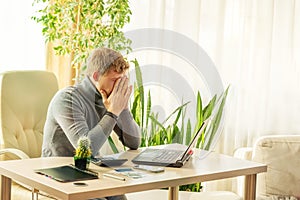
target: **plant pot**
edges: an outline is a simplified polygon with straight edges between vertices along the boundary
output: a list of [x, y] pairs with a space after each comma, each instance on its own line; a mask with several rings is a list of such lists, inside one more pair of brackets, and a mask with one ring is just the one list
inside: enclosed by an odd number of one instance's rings
[[88, 169], [90, 161], [90, 159], [88, 158], [80, 158], [74, 157], [75, 168], [76, 167], [79, 169], [84, 170]]

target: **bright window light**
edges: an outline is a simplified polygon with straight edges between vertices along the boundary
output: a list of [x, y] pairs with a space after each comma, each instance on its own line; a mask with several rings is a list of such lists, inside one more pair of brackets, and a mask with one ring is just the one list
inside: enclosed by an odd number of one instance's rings
[[14, 70], [32, 70], [30, 69], [45, 70], [45, 46], [44, 39], [41, 33], [41, 26], [31, 19], [37, 9], [37, 8], [32, 6], [33, 0], [10, 0], [8, 1], [0, 1], [0, 25], [1, 29], [0, 38], [0, 52], [1, 56], [0, 63], [0, 72]]

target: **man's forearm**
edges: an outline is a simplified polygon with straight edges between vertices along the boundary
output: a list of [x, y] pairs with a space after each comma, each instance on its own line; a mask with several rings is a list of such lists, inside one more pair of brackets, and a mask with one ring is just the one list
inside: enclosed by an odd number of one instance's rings
[[103, 145], [107, 140], [116, 124], [116, 120], [112, 117], [108, 115], [104, 115], [104, 116], [97, 125], [96, 127], [89, 131], [88, 136], [90, 138], [91, 142], [91, 148], [94, 156], [97, 154]]
[[137, 125], [128, 109], [125, 109], [120, 115], [117, 124], [120, 129], [121, 129], [123, 133], [122, 136], [120, 134], [122, 133], [117, 133], [117, 134], [122, 137], [124, 145], [132, 149], [136, 149], [139, 147], [140, 143], [141, 135], [139, 126]]

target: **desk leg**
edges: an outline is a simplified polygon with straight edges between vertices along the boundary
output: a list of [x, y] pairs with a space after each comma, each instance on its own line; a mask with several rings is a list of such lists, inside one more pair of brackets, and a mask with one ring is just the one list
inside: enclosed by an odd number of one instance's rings
[[178, 200], [178, 196], [179, 186], [174, 186], [176, 187], [169, 187], [169, 200]]
[[255, 200], [256, 196], [256, 179], [257, 175], [255, 174], [251, 174], [253, 175], [249, 175], [245, 176], [245, 188], [244, 199], [247, 200]]
[[1, 186], [0, 190], [1, 190], [0, 192], [1, 196], [0, 196], [1, 198], [0, 199], [5, 200], [10, 200], [11, 198], [11, 179], [2, 175], [1, 176]]
[[39, 190], [38, 190], [34, 188], [32, 190], [32, 200], [38, 200], [38, 196]]

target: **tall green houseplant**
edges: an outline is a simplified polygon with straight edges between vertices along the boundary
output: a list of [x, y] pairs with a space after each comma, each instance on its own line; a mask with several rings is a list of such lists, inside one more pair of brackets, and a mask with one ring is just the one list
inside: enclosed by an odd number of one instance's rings
[[126, 51], [127, 53], [131, 50], [130, 47], [131, 41], [125, 37], [122, 31], [123, 26], [130, 22], [131, 11], [127, 0], [46, 0], [34, 0], [33, 5], [39, 8], [35, 16], [32, 17], [36, 22], [42, 24], [42, 32], [47, 42], [54, 42], [54, 50], [57, 55], [71, 55], [71, 64], [75, 72], [74, 79], [79, 81], [81, 72], [86, 68], [84, 64], [90, 50], [103, 46], [109, 47], [118, 51]]
[[197, 148], [208, 150], [212, 148], [212, 143], [215, 139], [221, 120], [229, 89], [229, 85], [227, 88], [220, 96], [214, 95], [206, 105], [203, 105], [202, 98], [198, 90], [196, 101], [197, 105], [195, 109], [196, 122], [193, 128], [190, 119], [186, 119], [185, 112], [189, 102], [184, 102], [179, 106], [164, 120], [162, 122], [158, 121], [158, 117], [159, 113], [154, 113], [152, 110], [152, 103], [150, 90], [147, 94], [147, 97], [144, 89], [142, 73], [138, 62], [135, 59], [133, 62], [135, 66], [136, 80], [134, 87], [134, 98], [132, 103], [131, 110], [133, 117], [141, 129], [142, 135], [142, 147], [174, 143], [189, 144], [192, 138], [201, 125], [203, 121], [210, 117], [213, 114], [211, 121], [212, 121], [211, 125], [203, 132], [197, 144]]
[[[197, 106], [195, 109], [196, 122], [193, 129], [190, 119], [186, 119], [185, 112], [189, 102], [185, 102], [176, 108], [174, 110], [166, 119], [161, 122], [158, 119], [159, 113], [154, 113], [152, 110], [152, 103], [150, 91], [146, 92], [144, 90], [142, 73], [138, 62], [135, 59], [133, 62], [135, 66], [136, 80], [134, 87], [134, 96], [131, 108], [131, 110], [133, 117], [141, 129], [142, 137], [141, 147], [169, 144], [172, 143], [189, 144], [192, 138], [201, 125], [204, 120], [211, 116], [212, 116], [211, 125], [202, 132], [196, 147], [206, 150], [211, 150], [213, 147], [213, 143], [218, 136], [218, 131], [223, 113], [229, 89], [229, 85], [227, 88], [220, 96], [214, 95], [206, 105], [203, 105], [202, 98], [198, 91], [196, 100]], [[199, 192], [201, 189], [201, 183], [193, 183], [195, 184], [184, 185], [180, 186], [180, 190]]]

